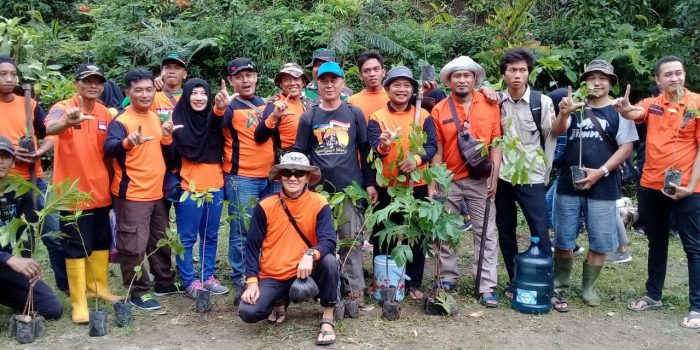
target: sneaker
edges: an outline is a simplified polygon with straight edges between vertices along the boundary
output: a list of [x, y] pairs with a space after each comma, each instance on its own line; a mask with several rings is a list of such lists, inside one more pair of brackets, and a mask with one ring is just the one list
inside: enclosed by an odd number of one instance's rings
[[181, 294], [185, 293], [185, 289], [183, 285], [179, 282], [176, 282], [171, 285], [167, 286], [162, 286], [156, 285], [154, 289], [154, 294], [157, 296], [163, 296], [175, 294]]
[[196, 280], [190, 284], [186, 289], [185, 294], [190, 297], [196, 300], [197, 296], [200, 291], [204, 291], [205, 289], [201, 281], [197, 280]]
[[609, 263], [616, 264], [626, 263], [632, 261], [632, 257], [629, 251], [622, 252], [616, 251], [614, 252], [606, 255], [606, 257], [605, 261]]
[[151, 311], [160, 309], [161, 307], [160, 303], [155, 299], [151, 293], [147, 293], [141, 296], [132, 296], [130, 299], [130, 303], [138, 309]]
[[585, 251], [586, 250], [582, 247], [577, 245], [573, 251], [573, 255], [574, 257], [582, 255]]
[[212, 276], [207, 280], [205, 281], [203, 285], [205, 289], [209, 290], [212, 294], [216, 295], [220, 295], [225, 294], [229, 292], [229, 288], [222, 285], [217, 279]]
[[463, 216], [463, 229], [464, 231], [468, 231], [472, 229], [472, 225], [470, 215], [466, 214], [464, 215]]

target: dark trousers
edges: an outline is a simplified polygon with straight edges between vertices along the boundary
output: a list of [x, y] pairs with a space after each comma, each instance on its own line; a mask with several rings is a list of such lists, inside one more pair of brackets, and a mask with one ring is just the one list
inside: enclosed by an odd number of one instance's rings
[[[110, 220], [109, 216], [110, 206], [106, 207], [86, 210], [83, 211], [83, 215], [77, 221], [77, 228], [74, 222], [61, 221], [60, 226], [61, 232], [65, 233], [68, 237], [63, 240], [63, 250], [67, 258], [74, 259], [84, 258], [90, 255], [94, 251], [101, 251], [110, 249], [112, 239], [111, 235]], [[61, 212], [61, 216], [63, 217], [74, 214], [72, 212]]]
[[[282, 281], [269, 278], [264, 278], [259, 280], [258, 284], [259, 292], [259, 298], [255, 304], [251, 304], [241, 301], [239, 308], [239, 316], [245, 323], [254, 323], [267, 318], [271, 313], [274, 307], [280, 301], [284, 301], [286, 306], [289, 302], [289, 290], [295, 278]], [[327, 307], [334, 307], [339, 298], [340, 280], [339, 265], [335, 254], [327, 254], [320, 261], [315, 264], [310, 277], [317, 285], [319, 289], [318, 297], [322, 306]]]
[[672, 216], [679, 234], [688, 262], [689, 286], [689, 302], [691, 311], [700, 312], [700, 194], [696, 193], [679, 201], [675, 201], [665, 196], [658, 190], [641, 187], [639, 193], [639, 216], [645, 218], [646, 234], [649, 242], [648, 267], [648, 278], [646, 284], [646, 295], [655, 300], [661, 300], [666, 275], [670, 221]]
[[[6, 266], [0, 266], [0, 304], [10, 307], [16, 311], [20, 312], [24, 309], [28, 294], [29, 288], [29, 280], [23, 275], [18, 273]], [[41, 279], [34, 285], [33, 292], [34, 309], [40, 315], [47, 319], [58, 319], [62, 316], [63, 310], [63, 306], [48, 286]]]
[[[405, 265], [406, 273], [411, 279], [405, 283], [409, 289], [420, 289], [423, 279], [425, 260], [425, 253], [420, 241], [410, 247], [413, 254], [413, 260]], [[390, 256], [392, 248], [396, 247], [396, 242], [384, 242], [384, 246], [379, 244], [379, 238], [376, 234], [384, 229], [385, 225], [378, 223], [374, 230], [375, 235], [372, 235], [371, 240], [373, 247], [373, 256], [385, 254]], [[377, 187], [378, 197], [378, 201], [374, 211], [376, 211], [384, 208], [392, 201], [392, 197], [388, 193], [386, 188], [381, 187]], [[414, 198], [419, 199], [423, 199], [427, 197], [427, 186], [414, 186]], [[400, 225], [403, 223], [403, 216], [394, 214], [389, 219], [395, 224]]]
[[499, 245], [510, 280], [514, 278], [514, 259], [518, 251], [518, 245], [516, 233], [517, 223], [517, 213], [516, 202], [520, 207], [529, 226], [531, 237], [540, 237], [539, 250], [551, 256], [551, 243], [548, 232], [548, 226], [546, 196], [547, 190], [544, 184], [520, 185], [513, 185], [506, 181], [499, 179], [495, 200], [496, 214], [496, 224], [499, 235]]
[[[128, 288], [135, 273], [134, 267], [139, 266], [146, 255], [154, 251], [157, 251], [148, 258], [150, 272], [154, 275], [156, 286], [167, 286], [174, 283], [174, 274], [171, 261], [171, 249], [167, 246], [156, 248], [158, 240], [166, 238], [165, 230], [168, 223], [168, 216], [165, 210], [165, 205], [163, 200], [139, 202], [115, 198], [114, 203], [117, 231], [117, 246], [124, 287]], [[150, 276], [144, 270], [140, 277], [134, 280], [131, 295], [139, 297], [149, 290]]]

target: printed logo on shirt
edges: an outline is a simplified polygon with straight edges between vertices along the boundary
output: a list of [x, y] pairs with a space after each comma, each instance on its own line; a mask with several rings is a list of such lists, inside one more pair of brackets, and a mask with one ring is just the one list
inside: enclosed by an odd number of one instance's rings
[[14, 202], [10, 203], [4, 198], [0, 203], [0, 227], [8, 225], [12, 220], [14, 218], [17, 216], [16, 205]]
[[246, 128], [250, 128], [252, 127], [256, 128], [257, 126], [260, 122], [260, 117], [261, 116], [256, 113], [248, 112], [246, 112]]
[[57, 119], [61, 117], [65, 114], [65, 110], [60, 108], [54, 108], [56, 109], [52, 109], [46, 117], [46, 119]]
[[106, 131], [108, 127], [108, 125], [106, 121], [100, 121], [102, 120], [98, 121], [98, 130], [102, 131]]
[[[573, 129], [569, 140], [573, 140], [577, 139], [581, 133], [583, 139], [590, 138], [596, 138], [602, 141], [602, 139], [600, 135], [597, 131], [595, 127], [590, 119], [586, 118], [580, 123], [577, 122], [578, 129]], [[600, 124], [602, 129], [605, 130], [608, 128], [609, 123], [606, 119], [598, 118]]]
[[318, 144], [316, 151], [317, 155], [335, 155], [347, 153], [347, 148], [349, 140], [349, 130], [351, 126], [351, 123], [346, 123], [334, 120], [330, 120], [327, 124], [318, 124], [314, 125], [314, 134], [316, 137]]
[[656, 104], [651, 104], [648, 109], [650, 114], [658, 115], [659, 116], [663, 116], [664, 114], [665, 109], [661, 106]]

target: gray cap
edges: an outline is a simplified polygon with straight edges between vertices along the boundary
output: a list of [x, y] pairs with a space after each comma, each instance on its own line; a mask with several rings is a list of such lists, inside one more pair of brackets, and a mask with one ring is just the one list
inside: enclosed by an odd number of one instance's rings
[[618, 78], [614, 72], [614, 67], [608, 62], [604, 60], [597, 59], [591, 61], [585, 66], [585, 70], [581, 76], [581, 81], [586, 81], [587, 75], [593, 72], [599, 72], [604, 74], [608, 76], [611, 80], [611, 86], [615, 86], [617, 84]]
[[386, 88], [395, 80], [399, 78], [405, 78], [411, 81], [414, 89], [418, 89], [418, 83], [413, 77], [412, 71], [408, 68], [404, 66], [397, 66], [389, 70], [383, 82], [383, 87]]
[[16, 156], [15, 155], [15, 151], [14, 147], [12, 143], [8, 138], [4, 136], [0, 136], [0, 151], [5, 151], [11, 154], [12, 157]]

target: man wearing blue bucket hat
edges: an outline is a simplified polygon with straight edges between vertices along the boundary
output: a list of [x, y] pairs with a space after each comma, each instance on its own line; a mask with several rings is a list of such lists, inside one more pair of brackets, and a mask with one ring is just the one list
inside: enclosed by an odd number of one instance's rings
[[[398, 66], [391, 69], [383, 82], [383, 86], [387, 93], [389, 101], [384, 107], [371, 114], [368, 124], [368, 140], [381, 159], [383, 166], [382, 174], [392, 185], [396, 184], [410, 186], [408, 181], [400, 181], [397, 179], [402, 173], [405, 177], [417, 168], [425, 168], [437, 151], [437, 137], [433, 120], [427, 111], [423, 109], [417, 112], [415, 106], [411, 105], [411, 99], [419, 84], [413, 77], [411, 70], [404, 66]], [[413, 260], [405, 265], [406, 273], [410, 279], [406, 284], [411, 299], [421, 299], [423, 294], [420, 290], [422, 282], [425, 260], [425, 254], [420, 242], [411, 245]], [[427, 136], [426, 141], [422, 146], [424, 150], [423, 154], [412, 157], [402, 156], [409, 153], [410, 147], [409, 134], [413, 129], [415, 124], [420, 126]], [[378, 201], [374, 211], [384, 208], [392, 202], [393, 198], [389, 193], [387, 187], [376, 186], [378, 194]], [[428, 197], [428, 189], [425, 179], [411, 182], [414, 198], [421, 199]], [[381, 246], [377, 235], [373, 236], [374, 255], [389, 254], [396, 243], [391, 241]], [[404, 220], [401, 215], [391, 215], [390, 220], [396, 224], [402, 224]], [[379, 232], [385, 229], [385, 222], [379, 222], [374, 232]], [[380, 269], [375, 269], [375, 274]]]
[[[325, 62], [318, 70], [318, 80], [320, 104], [309, 109], [303, 114], [299, 123], [294, 149], [309, 156], [311, 164], [318, 166], [321, 170], [323, 191], [333, 194], [343, 190], [355, 182], [370, 192], [374, 191], [374, 176], [367, 161], [370, 148], [367, 138], [367, 131], [365, 117], [362, 110], [341, 100], [341, 93], [344, 86], [344, 72], [336, 62]], [[365, 287], [362, 266], [362, 248], [363, 242], [362, 231], [364, 210], [358, 207], [348, 199], [343, 203], [343, 215], [347, 220], [338, 227], [338, 239], [351, 239], [354, 243], [349, 247], [340, 248], [341, 261], [345, 262], [343, 266], [343, 293], [347, 298], [356, 299], [362, 304], [362, 291]]]

